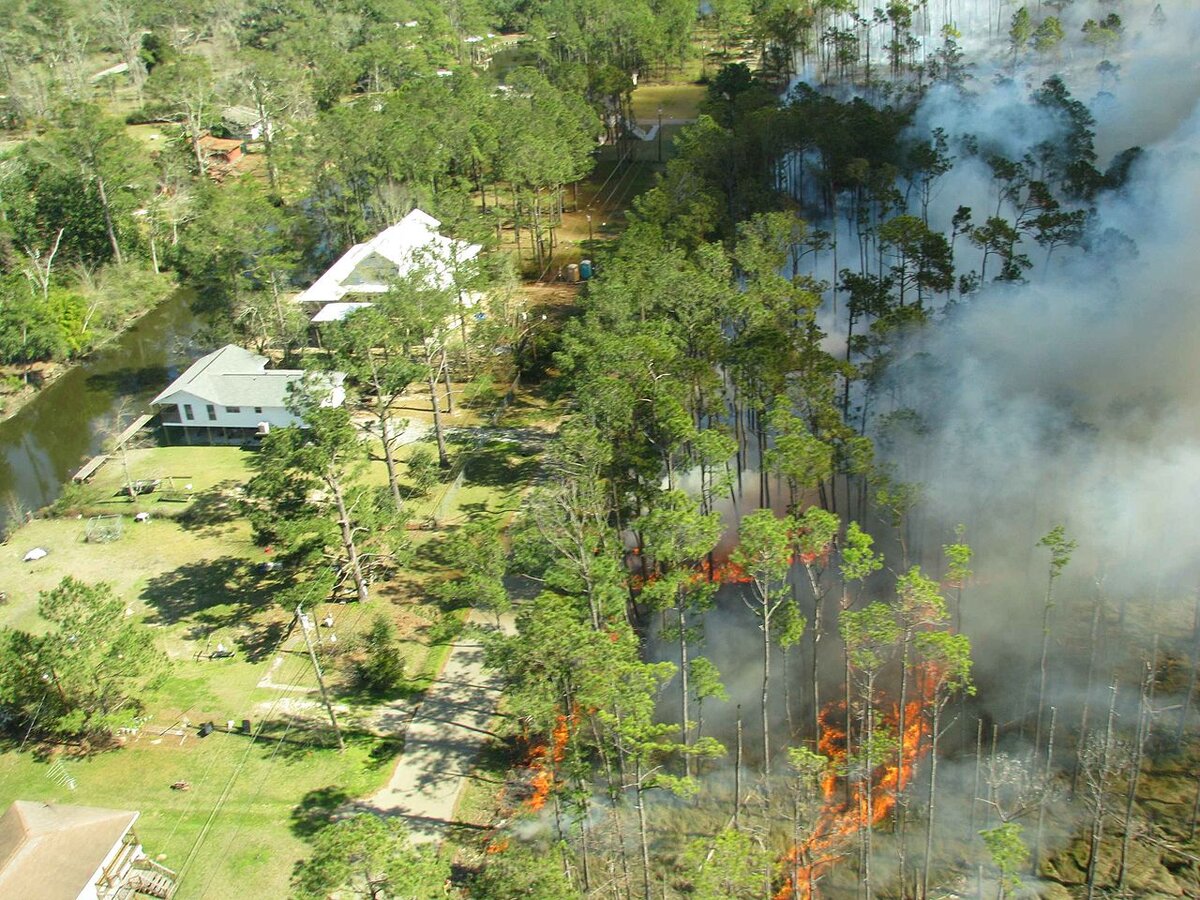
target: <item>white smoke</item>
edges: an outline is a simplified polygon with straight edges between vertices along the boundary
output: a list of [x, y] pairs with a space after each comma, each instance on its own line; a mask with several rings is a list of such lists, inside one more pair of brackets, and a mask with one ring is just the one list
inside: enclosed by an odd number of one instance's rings
[[[1196, 151], [1200, 122], [1200, 79], [1165, 75], [1193, 72], [1196, 66], [1187, 41], [1200, 17], [1177, 12], [1178, 27], [1160, 32], [1162, 44], [1136, 40], [1109, 103], [1097, 117], [1097, 143], [1109, 155], [1133, 143], [1146, 150], [1123, 190], [1099, 196], [1089, 249], [1057, 251], [1051, 266], [1037, 245], [1022, 247], [1037, 263], [1022, 285], [990, 284], [942, 317], [918, 339], [926, 372], [905, 396], [934, 430], [914, 453], [922, 472], [935, 472], [925, 498], [939, 526], [964, 520], [1000, 544], [1025, 545], [1052, 524], [1064, 521], [1093, 565], [1119, 571], [1153, 562], [1170, 573], [1188, 577], [1200, 545], [1194, 498], [1200, 495], [1200, 365], [1193, 336], [1200, 332], [1200, 258], [1195, 249], [1200, 243], [1200, 155]], [[1046, 113], [1019, 100], [1023, 88], [1006, 84], [983, 89], [969, 106], [958, 107], [946, 91], [933, 91], [918, 117], [918, 127], [971, 133], [1008, 148], [1014, 159], [1022, 143], [1046, 139]], [[948, 175], [932, 207], [931, 224], [943, 224], [958, 203], [976, 206], [978, 222], [996, 198], [985, 167], [968, 160]], [[978, 250], [959, 244], [959, 269], [978, 268]]]

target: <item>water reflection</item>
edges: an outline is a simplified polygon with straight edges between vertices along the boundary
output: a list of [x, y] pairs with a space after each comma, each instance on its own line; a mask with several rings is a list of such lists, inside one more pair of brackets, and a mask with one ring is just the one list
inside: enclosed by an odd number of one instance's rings
[[189, 308], [189, 294], [179, 291], [144, 318], [134, 328], [59, 379], [11, 419], [0, 424], [0, 523], [25, 510], [34, 510], [55, 500], [63, 485], [87, 458], [101, 451], [120, 413], [129, 418], [148, 410], [147, 402], [185, 367], [209, 348], [197, 345], [200, 325]]

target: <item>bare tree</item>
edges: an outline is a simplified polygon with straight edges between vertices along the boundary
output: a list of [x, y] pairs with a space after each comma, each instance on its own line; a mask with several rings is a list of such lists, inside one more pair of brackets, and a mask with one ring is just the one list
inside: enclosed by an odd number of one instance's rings
[[1110, 701], [1105, 732], [1089, 736], [1082, 755], [1082, 772], [1086, 788], [1085, 801], [1091, 813], [1091, 820], [1089, 832], [1089, 849], [1086, 884], [1088, 900], [1093, 900], [1096, 894], [1098, 866], [1106, 818], [1109, 813], [1110, 794], [1114, 777], [1128, 764], [1130, 755], [1128, 746], [1117, 740], [1114, 735], [1118, 688], [1115, 677], [1110, 684]]
[[147, 69], [141, 57], [142, 40], [146, 30], [138, 19], [137, 12], [132, 4], [122, 0], [102, 0], [97, 11], [97, 20], [104, 37], [121, 56], [127, 68], [127, 73], [140, 103], [147, 74]]

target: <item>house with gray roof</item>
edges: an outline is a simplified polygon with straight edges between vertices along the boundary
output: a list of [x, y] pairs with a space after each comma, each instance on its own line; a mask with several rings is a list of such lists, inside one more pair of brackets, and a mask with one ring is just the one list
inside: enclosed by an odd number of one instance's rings
[[[227, 345], [196, 361], [151, 402], [161, 410], [161, 422], [167, 442], [173, 444], [210, 443], [237, 444], [256, 440], [269, 433], [271, 429], [303, 424], [303, 419], [288, 408], [292, 390], [307, 373], [298, 369], [268, 369], [268, 358], [233, 345]], [[326, 395], [322, 401], [323, 406], [341, 406], [345, 401], [344, 373], [337, 372], [314, 376], [325, 381]]]

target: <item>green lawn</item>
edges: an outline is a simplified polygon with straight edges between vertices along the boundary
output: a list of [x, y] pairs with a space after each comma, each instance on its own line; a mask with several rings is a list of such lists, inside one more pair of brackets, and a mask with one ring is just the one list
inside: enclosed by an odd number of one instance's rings
[[[251, 467], [255, 452], [237, 447], [204, 447], [180, 446], [136, 449], [114, 454], [97, 472], [89, 484], [69, 486], [57, 505], [59, 509], [77, 508], [84, 513], [131, 516], [139, 512], [149, 512], [152, 518], [185, 514], [200, 500], [207, 514], [216, 514], [216, 506], [223, 506], [227, 514], [222, 517], [227, 520], [234, 516], [229, 503], [231, 491], [245, 482], [253, 474]], [[160, 480], [159, 489], [138, 496], [132, 502], [126, 491], [127, 473], [130, 481]]]
[[634, 117], [644, 127], [657, 123], [658, 110], [661, 105], [663, 119], [693, 119], [698, 115], [700, 103], [706, 95], [707, 89], [705, 85], [689, 83], [677, 84], [640, 84], [632, 93], [631, 104]]
[[[334, 749], [314, 748], [304, 730], [252, 739], [241, 735], [216, 732], [201, 740], [192, 729], [182, 743], [179, 735], [145, 732], [124, 749], [77, 760], [37, 761], [30, 753], [0, 753], [0, 807], [18, 798], [141, 811], [136, 830], [149, 855], [182, 874], [178, 900], [202, 897], [285, 897], [293, 863], [306, 853], [305, 837], [328, 818], [328, 811], [350, 799], [379, 789], [389, 773], [390, 754], [373, 760], [374, 741], [353, 741], [343, 756]], [[169, 787], [180, 780], [190, 783], [190, 790], [180, 792]], [[70, 789], [63, 776], [74, 780], [75, 790]]]
[[[172, 661], [169, 678], [146, 702], [148, 720], [121, 748], [80, 758], [69, 748], [42, 746], [0, 750], [0, 810], [16, 798], [139, 810], [138, 832], [149, 854], [184, 875], [178, 896], [276, 897], [285, 895], [293, 865], [305, 852], [307, 838], [332, 809], [381, 787], [402, 744], [392, 736], [365, 733], [379, 699], [358, 696], [350, 685], [355, 638], [381, 612], [395, 622], [410, 681], [398, 702], [413, 699], [440, 670], [468, 609], [441, 610], [429, 589], [447, 573], [437, 545], [447, 531], [474, 517], [511, 515], [539, 465], [540, 439], [532, 430], [457, 433], [453, 452], [466, 455], [464, 482], [454, 491], [440, 484], [426, 497], [412, 500], [415, 522], [440, 509], [441, 529], [413, 531], [414, 563], [393, 581], [373, 585], [371, 605], [312, 602], [308, 608], [317, 619], [332, 615], [337, 639], [322, 661], [350, 739], [345, 755], [333, 749], [302, 638], [295, 632], [285, 639], [292, 614], [274, 600], [289, 576], [263, 566], [272, 556], [256, 543], [237, 505], [241, 487], [252, 472], [253, 452], [223, 447], [153, 448], [128, 452], [130, 478], [172, 478], [178, 491], [191, 485], [189, 502], [168, 504], [151, 493], [131, 502], [119, 493], [127, 475], [119, 455], [102, 468], [92, 484], [77, 487], [65, 507], [81, 510], [59, 518], [35, 520], [21, 527], [0, 550], [0, 570], [8, 600], [0, 609], [0, 625], [38, 630], [37, 596], [68, 574], [90, 582], [107, 580]], [[124, 515], [123, 536], [109, 544], [84, 541], [90, 514], [98, 511]], [[227, 720], [267, 728], [258, 739], [223, 731]], [[23, 553], [37, 545], [51, 551], [42, 561], [22, 563]], [[202, 740], [195, 729], [208, 720], [222, 729]], [[381, 459], [370, 462], [370, 480], [383, 484]], [[219, 643], [236, 651], [230, 659], [210, 658]], [[132, 513], [150, 511], [150, 522], [133, 523]], [[174, 782], [189, 782], [190, 791], [171, 790]], [[550, 411], [524, 403], [525, 413]]]

